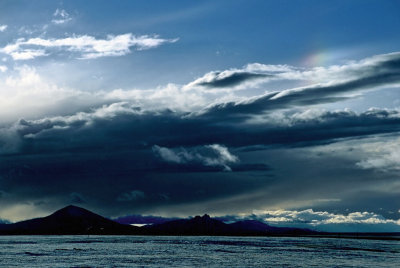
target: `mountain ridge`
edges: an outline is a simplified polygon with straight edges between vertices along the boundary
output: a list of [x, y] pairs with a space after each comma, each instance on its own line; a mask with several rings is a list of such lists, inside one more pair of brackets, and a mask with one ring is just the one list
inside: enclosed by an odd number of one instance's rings
[[294, 235], [315, 234], [318, 232], [312, 230], [296, 228], [276, 227], [254, 220], [246, 220], [228, 224], [213, 218], [206, 214], [202, 216], [196, 216], [190, 219], [180, 219], [172, 220], [152, 225], [147, 225], [140, 227], [119, 223], [80, 207], [69, 205], [45, 217], [32, 219], [10, 224], [0, 224], [0, 235], [85, 235], [89, 234], [104, 235], [209, 235], [213, 236], [226, 235], [238, 236], [249, 235], [263, 236], [272, 235]]

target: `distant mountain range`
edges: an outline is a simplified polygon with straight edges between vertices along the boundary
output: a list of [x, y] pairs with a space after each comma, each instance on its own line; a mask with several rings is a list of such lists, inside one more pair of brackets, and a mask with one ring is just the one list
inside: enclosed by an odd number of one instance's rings
[[[90, 211], [79, 207], [70, 205], [55, 212], [49, 216], [13, 223], [0, 223], [0, 235], [173, 235], [180, 236], [178, 235], [230, 236], [310, 236], [337, 237], [400, 240], [400, 233], [335, 233], [319, 232], [307, 229], [280, 227], [274, 227], [258, 221], [252, 220], [239, 221], [228, 224], [220, 220], [214, 219], [207, 215], [199, 216], [189, 219], [175, 219], [167, 220], [163, 218], [156, 219], [159, 223], [139, 227], [121, 223], [116, 221], [105, 218]], [[123, 220], [129, 220], [127, 217]]]
[[201, 216], [197, 216], [191, 219], [181, 219], [168, 221], [156, 224], [139, 227], [119, 223], [101, 216], [82, 208], [71, 205], [57, 211], [46, 217], [33, 219], [10, 224], [0, 224], [0, 235], [85, 235], [89, 234], [106, 235], [235, 235], [239, 236], [250, 235], [310, 235], [319, 233], [311, 230], [296, 228], [287, 228], [273, 227], [261, 222], [252, 220], [239, 221], [234, 223], [228, 224], [218, 220], [214, 219], [207, 215]]

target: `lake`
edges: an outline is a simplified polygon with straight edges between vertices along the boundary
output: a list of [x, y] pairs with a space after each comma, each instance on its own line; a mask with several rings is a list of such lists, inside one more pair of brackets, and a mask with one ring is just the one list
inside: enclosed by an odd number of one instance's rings
[[400, 241], [328, 238], [252, 237], [212, 237], [208, 236], [194, 237], [144, 236], [6, 236], [0, 236], [0, 267], [163, 267], [167, 266], [176, 267], [304, 267], [399, 267], [400, 261]]

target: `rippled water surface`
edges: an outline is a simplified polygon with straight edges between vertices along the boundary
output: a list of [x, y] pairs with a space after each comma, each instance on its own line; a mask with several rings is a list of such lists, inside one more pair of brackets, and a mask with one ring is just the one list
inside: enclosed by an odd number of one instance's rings
[[400, 267], [400, 241], [367, 240], [327, 238], [237, 237], [166, 237], [144, 236], [0, 236], [0, 267], [163, 267], [167, 266], [180, 267], [281, 267]]

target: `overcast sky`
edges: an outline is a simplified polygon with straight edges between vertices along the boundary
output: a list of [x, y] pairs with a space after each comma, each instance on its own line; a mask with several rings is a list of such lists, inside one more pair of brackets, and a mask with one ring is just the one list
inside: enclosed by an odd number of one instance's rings
[[323, 230], [349, 230], [400, 231], [400, 31], [400, 3], [396, 1], [97, 1], [5, 1], [0, 1], [0, 220], [15, 221], [45, 215], [66, 205], [75, 204], [109, 217], [137, 214], [183, 217], [205, 213], [234, 218], [256, 218], [271, 224], [286, 226], [305, 226]]

